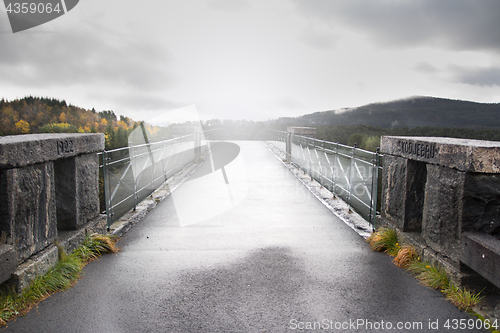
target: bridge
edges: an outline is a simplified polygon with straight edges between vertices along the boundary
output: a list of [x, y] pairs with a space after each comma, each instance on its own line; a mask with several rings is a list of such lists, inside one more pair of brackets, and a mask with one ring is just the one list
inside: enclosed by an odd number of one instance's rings
[[[341, 182], [325, 181], [334, 178], [318, 171], [332, 159], [315, 160], [316, 151], [302, 167], [312, 175], [302, 174], [288, 162], [300, 157], [314, 145], [323, 153], [330, 149], [309, 138], [287, 138], [297, 144], [286, 150], [287, 137], [281, 141], [274, 136], [265, 143], [257, 141], [236, 141], [238, 152], [233, 149], [218, 169], [214, 163], [219, 149], [215, 143], [211, 156], [169, 178], [168, 197], [153, 191], [151, 202], [155, 207], [146, 215], [138, 203], [135, 214], [143, 216], [142, 220], [125, 234], [119, 244], [123, 249], [118, 255], [106, 256], [86, 267], [84, 276], [72, 290], [51, 297], [39, 305], [38, 309], [10, 324], [6, 331], [31, 332], [35, 326], [41, 331], [178, 332], [284, 332], [300, 330], [374, 331], [407, 330], [435, 331], [436, 324], [442, 331], [447, 319], [472, 319], [455, 308], [436, 291], [424, 288], [414, 278], [392, 264], [390, 257], [370, 250], [363, 238], [354, 230], [367, 229], [348, 222], [344, 216], [353, 216], [354, 205], [343, 204], [339, 197], [349, 190]], [[409, 242], [421, 245], [422, 253], [444, 264], [457, 279], [470, 277], [475, 267], [469, 267], [465, 273], [459, 268], [470, 258], [471, 266], [485, 253], [495, 261], [495, 250], [485, 251], [493, 236], [483, 228], [454, 233], [454, 241], [466, 240], [471, 248], [460, 247], [458, 268], [446, 246], [440, 253], [429, 230], [422, 217], [429, 215], [427, 199], [413, 199], [414, 191], [400, 192], [407, 188], [423, 188], [424, 193], [433, 193], [428, 182], [436, 173], [420, 175], [430, 158], [457, 155], [457, 150], [447, 153], [450, 144], [461, 146], [458, 142], [433, 140], [437, 154], [431, 157], [429, 142], [419, 138], [386, 138], [382, 147], [385, 151], [380, 214], [374, 223], [394, 225]], [[109, 213], [103, 216], [95, 208], [89, 215], [75, 213], [87, 210], [75, 205], [73, 223], [60, 223], [57, 191], [82, 182], [66, 180], [60, 185], [53, 185], [35, 216], [54, 216], [39, 224], [38, 229], [55, 222], [52, 226], [30, 234], [40, 236], [44, 244], [35, 244], [36, 237], [19, 237], [19, 216], [10, 204], [3, 208], [3, 216], [18, 216], [2, 223], [2, 273], [11, 266], [10, 281], [23, 281], [50, 263], [35, 258], [49, 258], [55, 240], [64, 237], [67, 246], [78, 243], [78, 238], [90, 230], [106, 230], [108, 219], [121, 220]], [[22, 196], [17, 180], [37, 175], [39, 184], [52, 184], [50, 173], [58, 165], [72, 165], [75, 171], [91, 165], [95, 172], [76, 171], [76, 177], [89, 177], [96, 186], [98, 163], [88, 163], [97, 159], [102, 137], [97, 136], [47, 136], [44, 145], [34, 139], [3, 142], [2, 153], [16, 151], [25, 164], [2, 161], [2, 185], [10, 197]], [[493, 147], [479, 147], [463, 156], [474, 156], [463, 165], [474, 166], [474, 178], [493, 177], [484, 181], [491, 184], [495, 180]], [[308, 183], [316, 195], [330, 186], [330, 198], [314, 195], [302, 182]], [[469, 177], [454, 167], [449, 172], [441, 165], [438, 171], [453, 173], [464, 179]], [[129, 200], [125, 192], [120, 199], [107, 201], [108, 207]], [[33, 157], [48, 147], [54, 151], [53, 155], [43, 154], [43, 160]], [[13, 239], [32, 241], [30, 246], [20, 246]], [[54, 206], [45, 214], [39, 214], [49, 201]], [[480, 177], [479, 166], [491, 168]], [[421, 226], [415, 226], [415, 216], [420, 215]], [[480, 272], [489, 265], [478, 265], [475, 270]], [[363, 197], [366, 193], [352, 191], [352, 195]], [[394, 173], [392, 186], [387, 169]], [[475, 154], [483, 148], [491, 154]], [[144, 156], [155, 157], [146, 148]], [[491, 156], [486, 160], [478, 160], [477, 156]], [[370, 181], [378, 171], [376, 163]], [[209, 153], [200, 148], [198, 156]], [[151, 165], [143, 164], [149, 175]], [[324, 204], [339, 201], [339, 206]], [[91, 201], [96, 206], [95, 191]]]

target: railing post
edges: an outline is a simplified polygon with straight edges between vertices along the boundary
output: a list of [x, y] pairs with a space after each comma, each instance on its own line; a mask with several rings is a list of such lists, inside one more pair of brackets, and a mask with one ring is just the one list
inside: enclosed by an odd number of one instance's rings
[[351, 150], [351, 160], [350, 164], [349, 177], [348, 181], [349, 181], [348, 201], [348, 203], [347, 201], [349, 212], [351, 209], [351, 205], [352, 185], [352, 179], [353, 179], [352, 175], [354, 167], [353, 168], [354, 161], [355, 149], [357, 148], [357, 144], [355, 143]]
[[164, 181], [166, 181], [168, 180], [166, 168], [166, 159], [167, 161], [166, 155], [165, 140], [163, 136], [162, 139], [162, 152], [161, 156], [165, 156], [166, 157], [162, 158], [162, 162], [163, 168], [162, 172], [164, 177]]
[[335, 172], [337, 171], [338, 167], [335, 166], [337, 162], [338, 158], [338, 143], [336, 143], [335, 146], [333, 162], [332, 169], [331, 168], [332, 174], [331, 182], [332, 184], [332, 192], [334, 196], [335, 198], [336, 196], [335, 185], [336, 181], [336, 177]]
[[[136, 170], [136, 173], [138, 173], [137, 166], [137, 164], [135, 156], [135, 149], [133, 144], [130, 144], [130, 150], [131, 154], [130, 158], [131, 162], [134, 165], [133, 170]], [[137, 179], [134, 179], [134, 206], [133, 210], [136, 211], [136, 207], [138, 203], [137, 186]]]
[[322, 150], [320, 156], [319, 165], [320, 163], [320, 177], [321, 181], [320, 183], [323, 188], [325, 184], [325, 183], [324, 179], [326, 175], [324, 171], [325, 168], [326, 170], [326, 166], [324, 169], [323, 165], [325, 164], [324, 158], [325, 154], [326, 154], [325, 149], [326, 140], [323, 140], [323, 145]]
[[110, 200], [110, 186], [109, 182], [111, 177], [108, 174], [108, 160], [109, 160], [107, 151], [103, 151], [102, 155], [103, 163], [103, 179], [104, 191], [105, 201], [106, 215], [107, 225], [108, 231], [111, 224], [112, 211], [112, 206]]
[[313, 178], [314, 171], [313, 164], [313, 159], [311, 150], [310, 146], [311, 146], [309, 138], [305, 138], [307, 150], [308, 150], [309, 160], [308, 169], [309, 169], [308, 173], [309, 173], [311, 177], [311, 181]]
[[154, 160], [153, 152], [151, 146], [151, 140], [149, 139], [147, 144], [150, 158], [151, 160], [151, 189], [154, 189], [154, 174], [155, 172], [154, 163], [155, 165]]
[[372, 227], [375, 231], [376, 226], [376, 222], [378, 194], [378, 177], [380, 162], [380, 148], [378, 147], [376, 151], [374, 160], [372, 160], [373, 165], [372, 184], [372, 191], [371, 198], [372, 196], [370, 211], [370, 216]]
[[[193, 142], [194, 140], [194, 160], [195, 162], [199, 162], [201, 157], [201, 132], [199, 132], [195, 130], [194, 133]], [[206, 132], [205, 133], [206, 140], [209, 140], [209, 137], [210, 133]]]
[[287, 131], [286, 134], [286, 156], [287, 162], [291, 162], [292, 150], [292, 133]]

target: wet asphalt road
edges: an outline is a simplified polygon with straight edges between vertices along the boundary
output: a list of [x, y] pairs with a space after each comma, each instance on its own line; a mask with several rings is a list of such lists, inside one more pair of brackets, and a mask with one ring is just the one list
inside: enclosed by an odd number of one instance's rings
[[[412, 276], [392, 264], [390, 257], [370, 250], [366, 242], [322, 205], [260, 142], [235, 142], [242, 148], [237, 158], [224, 168], [230, 185], [225, 184], [221, 170], [197, 179], [206, 183], [185, 183], [128, 232], [119, 242], [122, 251], [115, 255], [107, 255], [87, 266], [82, 279], [70, 290], [51, 296], [25, 316], [10, 323], [5, 332], [233, 332], [473, 332], [478, 330], [445, 329], [446, 320], [473, 318], [448, 303], [439, 292], [422, 287]], [[194, 193], [192, 188], [211, 189]], [[219, 201], [220, 207], [210, 207]]]

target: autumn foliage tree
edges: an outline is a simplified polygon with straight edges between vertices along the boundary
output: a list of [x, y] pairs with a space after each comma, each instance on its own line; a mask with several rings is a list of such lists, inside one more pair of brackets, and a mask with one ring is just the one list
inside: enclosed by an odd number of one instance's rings
[[15, 125], [19, 133], [26, 134], [28, 134], [30, 130], [30, 126], [29, 123], [24, 120], [20, 119]]
[[11, 135], [35, 133], [105, 133], [107, 138], [109, 138], [106, 142], [106, 149], [111, 149], [128, 146], [128, 134], [138, 125], [134, 121], [127, 117], [121, 116], [118, 121], [116, 114], [111, 110], [96, 112], [95, 109], [89, 110], [67, 104], [65, 100], [61, 100], [28, 96], [22, 99], [7, 101], [4, 99], [0, 99], [0, 135]]

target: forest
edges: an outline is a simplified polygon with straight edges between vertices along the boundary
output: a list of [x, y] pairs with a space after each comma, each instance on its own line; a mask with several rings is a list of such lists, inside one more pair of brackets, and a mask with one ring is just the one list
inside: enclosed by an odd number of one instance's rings
[[363, 125], [325, 125], [321, 126], [317, 126], [317, 133], [316, 138], [323, 140], [341, 143], [351, 146], [355, 145], [360, 148], [371, 151], [376, 151], [377, 147], [380, 147], [380, 136], [416, 136], [439, 137], [461, 138], [483, 140], [496, 141], [500, 141], [500, 129], [481, 129], [477, 130], [469, 128], [429, 127], [431, 126], [409, 128], [405, 127], [401, 128], [386, 128]]
[[140, 124], [127, 117], [121, 116], [118, 118], [114, 112], [109, 110], [97, 112], [95, 109], [87, 110], [70, 104], [68, 105], [65, 100], [59, 100], [51, 98], [45, 98], [29, 96], [11, 101], [6, 101], [3, 97], [0, 101], [0, 136], [22, 134], [45, 133], [105, 133], [106, 142], [105, 140], [106, 150], [127, 146], [128, 144], [128, 134]]
[[[12, 101], [0, 100], [0, 136], [24, 134], [45, 133], [104, 133], [106, 138], [105, 150], [109, 150], [128, 146], [128, 135], [142, 123], [123, 116], [117, 116], [114, 111], [108, 110], [102, 111], [88, 110], [69, 104], [62, 100], [29, 96]], [[204, 121], [200, 124], [204, 130], [215, 129], [224, 129], [227, 137], [234, 140], [252, 140], [258, 132], [266, 127], [265, 123], [242, 120], [225, 120], [213, 119]], [[164, 134], [170, 131], [158, 131], [157, 127], [146, 124], [145, 129], [148, 133], [148, 138], [154, 141], [163, 139]]]

